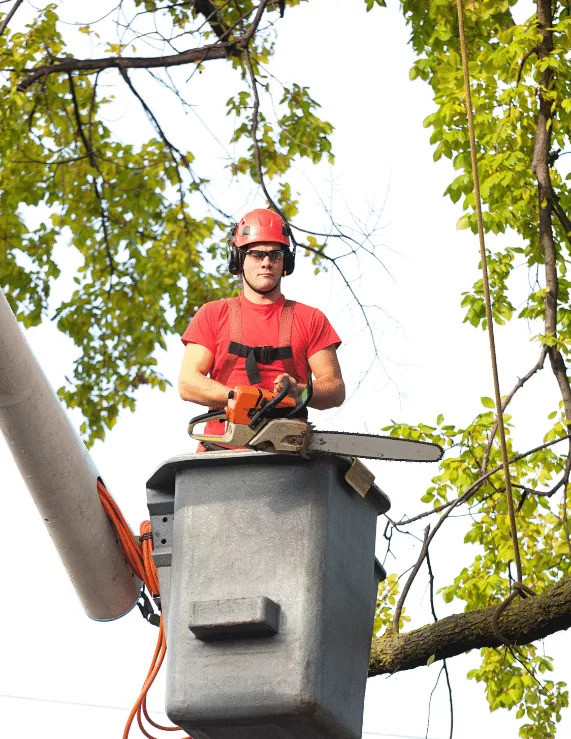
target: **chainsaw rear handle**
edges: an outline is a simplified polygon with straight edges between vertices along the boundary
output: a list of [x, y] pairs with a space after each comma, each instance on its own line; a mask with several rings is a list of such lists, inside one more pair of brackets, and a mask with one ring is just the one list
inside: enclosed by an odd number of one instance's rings
[[259, 411], [255, 414], [249, 424], [248, 424], [250, 428], [254, 429], [264, 417], [268, 415], [288, 394], [291, 386], [290, 380], [284, 377], [282, 390], [271, 400], [261, 407]]
[[[283, 387], [279, 393], [261, 407], [248, 424], [250, 428], [255, 429], [263, 418], [270, 416], [273, 409], [283, 401], [289, 393], [291, 386], [290, 380], [286, 377], [283, 381]], [[188, 431], [189, 435], [200, 441], [204, 440], [201, 434], [194, 434], [194, 428], [198, 425], [210, 421], [227, 421], [227, 415], [225, 410], [214, 409], [195, 417], [189, 422]], [[313, 393], [311, 372], [308, 377], [308, 381], [299, 401], [286, 417], [294, 417], [307, 406], [311, 399]], [[234, 391], [230, 391], [229, 398], [231, 398]]]

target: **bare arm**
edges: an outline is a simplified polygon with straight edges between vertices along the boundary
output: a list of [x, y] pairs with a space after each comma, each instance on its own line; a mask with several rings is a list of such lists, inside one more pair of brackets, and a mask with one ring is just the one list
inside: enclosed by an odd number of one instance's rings
[[214, 357], [211, 351], [201, 345], [189, 343], [186, 347], [182, 362], [178, 383], [179, 393], [183, 400], [193, 402], [213, 409], [224, 408], [228, 400], [228, 394], [231, 389], [206, 376], [212, 367]]
[[[312, 355], [308, 360], [311, 371], [314, 376], [313, 385], [313, 396], [310, 402], [311, 407], [322, 410], [339, 406], [345, 401], [345, 387], [335, 347], [330, 346]], [[291, 384], [290, 395], [298, 400], [304, 387], [296, 382], [294, 378], [289, 376]], [[282, 380], [289, 375], [283, 374], [277, 377], [274, 384], [274, 390], [279, 391], [282, 387]]]

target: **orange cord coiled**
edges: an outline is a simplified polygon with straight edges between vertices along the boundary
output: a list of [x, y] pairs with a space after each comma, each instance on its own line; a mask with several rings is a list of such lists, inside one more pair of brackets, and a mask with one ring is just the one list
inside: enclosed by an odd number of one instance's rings
[[[127, 561], [134, 573], [144, 584], [151, 595], [156, 598], [160, 593], [157, 570], [152, 558], [153, 549], [152, 534], [152, 526], [150, 521], [143, 521], [140, 526], [140, 543], [132, 533], [119, 508], [102, 481], [98, 480], [97, 485], [99, 497], [105, 511], [116, 530]], [[157, 675], [164, 660], [167, 646], [162, 613], [160, 617], [159, 633], [157, 643], [150, 667], [137, 700], [128, 717], [123, 734], [123, 739], [128, 739], [129, 734], [135, 717], [142, 733], [148, 739], [157, 739], [144, 727], [143, 718], [153, 727], [162, 731], [182, 731], [178, 726], [163, 726], [153, 721], [148, 714], [147, 703], [147, 695]], [[187, 736], [180, 739], [193, 739]]]

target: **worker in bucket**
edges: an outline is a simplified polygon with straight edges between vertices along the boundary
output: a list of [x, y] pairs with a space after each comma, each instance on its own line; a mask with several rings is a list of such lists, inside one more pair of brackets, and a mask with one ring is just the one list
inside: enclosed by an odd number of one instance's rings
[[[313, 408], [324, 409], [340, 406], [345, 398], [345, 388], [337, 356], [337, 349], [341, 341], [325, 315], [319, 310], [298, 302], [285, 299], [281, 289], [282, 277], [293, 274], [295, 263], [295, 250], [291, 248], [289, 227], [279, 215], [267, 209], [256, 209], [246, 214], [232, 229], [229, 244], [228, 268], [231, 274], [241, 276], [242, 292], [239, 297], [206, 303], [196, 313], [182, 337], [185, 348], [179, 379], [179, 391], [182, 399], [214, 409], [222, 409], [227, 405], [229, 392], [237, 385], [255, 385], [277, 393], [282, 389], [285, 378], [290, 380], [289, 393], [295, 401], [299, 400], [311, 373], [313, 377], [313, 393], [310, 404]], [[224, 422], [211, 420], [204, 431], [210, 434], [224, 434]]]

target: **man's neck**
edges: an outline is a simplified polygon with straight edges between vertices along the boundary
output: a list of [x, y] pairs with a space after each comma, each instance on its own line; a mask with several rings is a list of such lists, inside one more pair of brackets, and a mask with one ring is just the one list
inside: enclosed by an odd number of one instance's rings
[[255, 291], [243, 280], [243, 294], [246, 299], [255, 304], [270, 304], [279, 300], [282, 296], [280, 282], [270, 293], [260, 294]]

